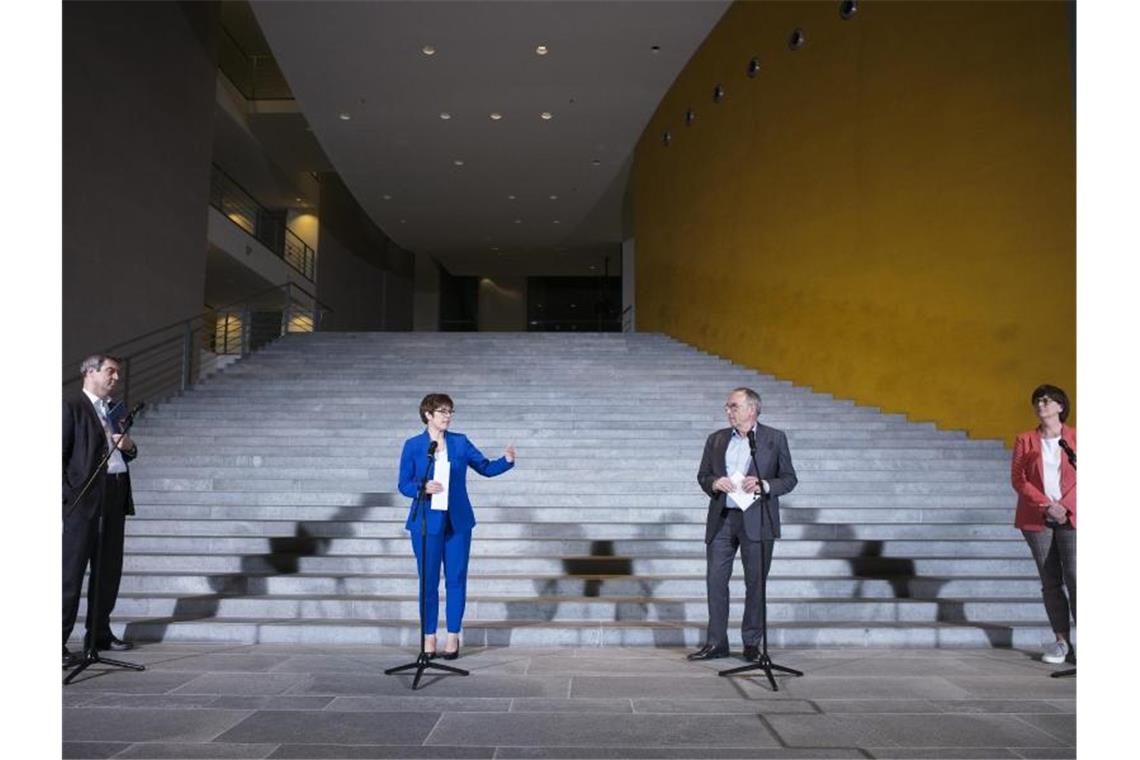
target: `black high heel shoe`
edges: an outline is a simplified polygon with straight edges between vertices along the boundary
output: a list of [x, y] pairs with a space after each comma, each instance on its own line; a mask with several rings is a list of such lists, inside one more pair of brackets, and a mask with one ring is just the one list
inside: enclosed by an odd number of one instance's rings
[[451, 652], [445, 651], [441, 654], [442, 659], [449, 660], [453, 660], [458, 659], [459, 655], [459, 645], [457, 642], [457, 646], [455, 650]]

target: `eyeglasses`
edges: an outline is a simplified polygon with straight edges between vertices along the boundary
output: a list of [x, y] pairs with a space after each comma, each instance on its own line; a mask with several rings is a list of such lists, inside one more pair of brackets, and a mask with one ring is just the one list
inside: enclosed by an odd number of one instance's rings
[[444, 408], [441, 408], [433, 410], [432, 414], [437, 414], [445, 416], [454, 416], [455, 412], [453, 409]]
[[1048, 396], [1041, 396], [1033, 400], [1034, 407], [1043, 403], [1056, 403], [1061, 406], [1061, 402]]

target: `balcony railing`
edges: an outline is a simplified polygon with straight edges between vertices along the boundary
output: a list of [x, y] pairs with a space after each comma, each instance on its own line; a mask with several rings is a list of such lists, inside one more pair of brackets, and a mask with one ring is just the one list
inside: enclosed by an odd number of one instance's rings
[[316, 252], [294, 233], [285, 226], [285, 211], [271, 211], [257, 202], [251, 194], [216, 165], [212, 165], [211, 180], [210, 205], [218, 210], [232, 222], [261, 243], [311, 282], [315, 280]]
[[273, 56], [248, 54], [223, 27], [219, 50], [219, 68], [241, 94], [248, 100], [292, 100], [294, 97], [288, 84]]
[[[219, 307], [209, 307], [201, 314], [146, 333], [102, 350], [123, 359], [121, 388], [122, 400], [127, 406], [164, 400], [190, 388], [226, 361], [225, 356], [245, 356], [287, 333], [319, 331], [323, 315], [332, 311], [295, 283], [286, 283], [254, 294], [240, 302]], [[82, 379], [77, 372], [82, 358], [77, 358], [63, 367], [63, 391], [82, 386]]]

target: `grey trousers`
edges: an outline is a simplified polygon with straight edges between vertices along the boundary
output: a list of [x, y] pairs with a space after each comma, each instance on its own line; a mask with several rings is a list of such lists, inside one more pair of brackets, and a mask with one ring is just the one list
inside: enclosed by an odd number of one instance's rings
[[762, 636], [760, 601], [760, 575], [761, 543], [765, 554], [764, 577], [768, 575], [771, 565], [774, 540], [752, 541], [746, 537], [741, 510], [727, 510], [727, 515], [720, 529], [706, 546], [707, 566], [707, 594], [709, 618], [705, 645], [728, 648], [729, 582], [732, 574], [736, 550], [740, 549], [745, 576], [746, 597], [741, 631], [743, 644], [759, 646]]
[[1046, 527], [1040, 532], [1022, 531], [1034, 557], [1042, 583], [1042, 593], [1047, 615], [1053, 630], [1068, 639], [1070, 634], [1070, 614], [1072, 622], [1076, 623], [1076, 530], [1066, 526], [1057, 528]]

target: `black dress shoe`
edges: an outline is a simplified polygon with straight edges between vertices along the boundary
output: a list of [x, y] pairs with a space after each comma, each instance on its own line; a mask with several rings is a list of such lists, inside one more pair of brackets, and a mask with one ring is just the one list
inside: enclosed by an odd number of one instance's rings
[[759, 646], [754, 645], [745, 645], [743, 651], [743, 659], [752, 662], [757, 662], [760, 658]]
[[729, 651], [727, 647], [723, 647], [719, 648], [711, 645], [706, 645], [696, 652], [687, 655], [687, 660], [692, 661], [698, 661], [724, 658], [729, 656]]
[[79, 654], [70, 652], [65, 645], [63, 648], [62, 667], [66, 669], [76, 666], [82, 662], [83, 657]]
[[133, 643], [124, 641], [112, 635], [108, 638], [96, 641], [96, 649], [102, 651], [127, 651], [135, 648]]
[[458, 643], [456, 649], [453, 651], [447, 651], [445, 650], [442, 654], [442, 659], [449, 660], [453, 660], [458, 659], [459, 655], [459, 647]]

